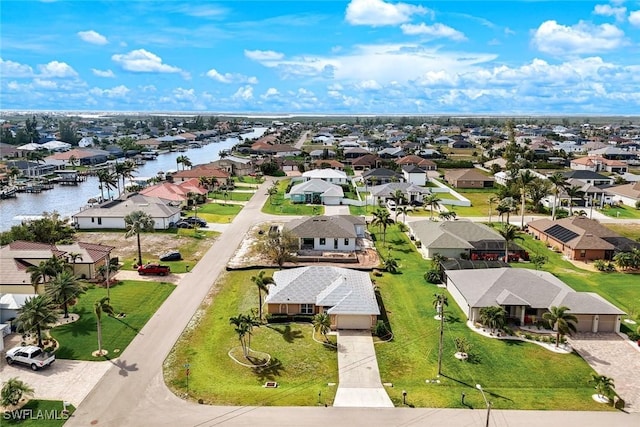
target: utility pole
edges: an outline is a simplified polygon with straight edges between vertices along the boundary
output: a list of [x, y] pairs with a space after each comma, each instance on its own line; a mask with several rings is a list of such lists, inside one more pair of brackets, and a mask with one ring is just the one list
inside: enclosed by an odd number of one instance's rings
[[444, 310], [444, 305], [442, 301], [440, 301], [438, 307], [438, 312], [440, 319], [439, 343], [438, 366], [438, 375], [441, 375], [442, 364], [443, 342], [444, 322], [444, 318], [443, 314]]

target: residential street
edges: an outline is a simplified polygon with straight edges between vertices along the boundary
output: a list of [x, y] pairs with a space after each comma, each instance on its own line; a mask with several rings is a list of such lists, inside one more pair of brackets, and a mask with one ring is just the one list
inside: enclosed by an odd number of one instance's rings
[[[162, 373], [163, 361], [217, 278], [225, 269], [226, 262], [233, 254], [252, 225], [270, 217], [259, 212], [266, 198], [266, 190], [272, 181], [267, 180], [192, 271], [185, 275], [181, 283], [120, 357], [117, 366], [112, 366], [89, 394], [66, 425], [71, 426], [164, 426], [227, 425], [236, 426], [259, 425], [263, 426], [342, 425], [360, 426], [397, 425], [444, 425], [479, 426], [484, 424], [486, 411], [482, 409], [473, 410], [388, 408], [280, 407], [226, 407], [202, 405], [183, 401], [171, 393], [164, 384]], [[546, 424], [580, 425], [584, 427], [610, 425], [623, 427], [640, 425], [640, 414], [627, 414], [619, 412], [502, 411], [494, 410], [491, 414], [491, 426], [536, 426]], [[407, 404], [411, 403], [411, 396], [407, 396]]]

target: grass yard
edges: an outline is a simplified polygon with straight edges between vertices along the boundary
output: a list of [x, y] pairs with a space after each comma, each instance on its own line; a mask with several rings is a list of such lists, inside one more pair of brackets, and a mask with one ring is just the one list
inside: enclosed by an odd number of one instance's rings
[[[336, 386], [327, 386], [329, 382], [338, 383], [337, 351], [312, 340], [312, 324], [275, 324], [254, 329], [250, 344], [253, 350], [270, 353], [272, 364], [265, 368], [251, 368], [239, 365], [227, 355], [232, 348], [240, 346], [237, 335], [229, 322], [229, 318], [257, 307], [258, 292], [250, 279], [257, 271], [226, 272], [218, 284], [220, 290], [211, 306], [207, 307], [196, 325], [188, 327], [169, 355], [164, 365], [164, 377], [168, 385], [176, 394], [183, 395], [186, 390], [185, 362], [190, 365], [189, 394], [192, 399], [203, 399], [205, 403], [223, 405], [288, 406], [313, 406], [318, 404], [319, 394], [322, 403], [332, 404]], [[270, 389], [262, 387], [268, 381], [278, 381], [278, 388]]]
[[[122, 319], [102, 315], [102, 332], [103, 348], [109, 351], [106, 359], [117, 358], [171, 293], [175, 285], [161, 282], [133, 281], [126, 280], [110, 289], [111, 303], [116, 313], [126, 313], [126, 317]], [[57, 327], [51, 330], [52, 337], [56, 339], [60, 345], [55, 356], [62, 359], [91, 360], [103, 360], [104, 358], [93, 357], [91, 353], [97, 350], [97, 339], [96, 320], [93, 310], [93, 306], [96, 301], [106, 296], [106, 289], [95, 287], [79, 298], [77, 304], [69, 310], [80, 315], [79, 320], [73, 323]]]
[[359, 206], [349, 205], [349, 211], [351, 215], [358, 216], [370, 215], [373, 211], [374, 209], [371, 207], [363, 206]]
[[68, 418], [76, 410], [72, 404], [66, 407], [68, 413], [62, 415], [63, 407], [63, 402], [55, 400], [45, 400], [31, 399], [21, 408], [13, 412], [6, 412], [2, 414], [2, 426], [11, 426], [18, 425], [22, 427], [54, 427], [63, 426]]
[[603, 225], [617, 233], [625, 237], [627, 237], [633, 240], [640, 241], [640, 221], [639, 223], [629, 224], [605, 223]]
[[198, 212], [198, 216], [211, 223], [230, 223], [233, 219], [242, 209], [243, 205], [231, 204], [225, 204], [222, 202], [214, 202], [212, 203], [208, 203], [199, 207]]
[[[253, 192], [239, 191], [227, 191], [226, 194], [226, 201], [234, 201], [245, 202], [250, 200], [254, 193]], [[225, 201], [225, 192], [216, 191], [214, 192], [210, 192], [208, 195], [209, 198], [220, 203]]]
[[[435, 313], [432, 303], [435, 294], [441, 292], [439, 288], [426, 282], [422, 276], [430, 266], [415, 250], [406, 235], [393, 226], [388, 229], [387, 240], [391, 256], [398, 260], [401, 273], [394, 275], [386, 273], [376, 279], [394, 335], [393, 342], [377, 344], [376, 348], [382, 382], [392, 382], [395, 387], [387, 389], [396, 406], [402, 403], [401, 390], [407, 390], [407, 403], [421, 407], [462, 407], [460, 396], [465, 393], [467, 403], [476, 409], [485, 409], [481, 393], [475, 389], [475, 384], [481, 384], [495, 408], [506, 409], [586, 410], [611, 410], [592, 401], [593, 388], [588, 382], [593, 371], [578, 355], [558, 355], [534, 344], [515, 341], [501, 341], [484, 337], [470, 330], [465, 323], [465, 317], [450, 295], [444, 334], [443, 367], [439, 383], [425, 383], [436, 378], [437, 373], [439, 322], [433, 318]], [[456, 337], [465, 337], [472, 345], [470, 361], [462, 362], [454, 358]], [[388, 250], [378, 247], [384, 257], [388, 255]], [[377, 243], [383, 242], [381, 236], [377, 236]]]
[[[489, 213], [489, 206], [488, 199], [496, 194], [492, 191], [480, 190], [482, 191], [470, 191], [463, 189], [457, 189], [456, 191], [472, 202], [470, 207], [456, 206], [454, 209], [459, 216], [478, 217], [488, 217]], [[496, 207], [498, 203], [494, 203], [492, 207], [492, 216], [497, 217]]]
[[264, 182], [264, 178], [260, 177], [246, 176], [241, 176], [237, 177], [232, 177], [233, 181], [240, 183], [253, 184], [260, 184]]
[[324, 206], [320, 205], [294, 204], [289, 199], [285, 199], [284, 196], [287, 188], [291, 180], [289, 179], [278, 181], [278, 193], [269, 197], [267, 201], [262, 208], [263, 213], [278, 215], [320, 215], [324, 214]]
[[640, 209], [637, 209], [624, 205], [623, 206], [609, 207], [604, 208], [599, 210], [599, 212], [605, 215], [613, 218], [630, 219], [640, 219]]

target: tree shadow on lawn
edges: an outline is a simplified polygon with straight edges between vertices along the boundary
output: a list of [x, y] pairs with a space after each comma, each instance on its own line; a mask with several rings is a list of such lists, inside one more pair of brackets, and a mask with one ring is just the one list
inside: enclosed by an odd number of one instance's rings
[[281, 334], [284, 340], [289, 343], [293, 343], [295, 339], [300, 339], [304, 338], [302, 331], [298, 329], [292, 330], [290, 323], [285, 325], [281, 325], [277, 326], [272, 325], [268, 325], [269, 328]]
[[267, 366], [253, 368], [253, 371], [257, 378], [260, 383], [268, 381], [275, 381], [277, 377], [281, 375], [284, 369], [280, 360], [274, 357]]
[[90, 314], [87, 310], [84, 308], [76, 312], [79, 316], [78, 320], [74, 322], [61, 325], [53, 329], [53, 330], [57, 332], [62, 331], [66, 334], [69, 334], [74, 337], [86, 336], [90, 334], [92, 330], [96, 328], [95, 317]]
[[111, 317], [118, 321], [126, 327], [136, 332], [136, 334], [140, 334], [139, 329], [130, 325], [119, 317], [113, 316]]

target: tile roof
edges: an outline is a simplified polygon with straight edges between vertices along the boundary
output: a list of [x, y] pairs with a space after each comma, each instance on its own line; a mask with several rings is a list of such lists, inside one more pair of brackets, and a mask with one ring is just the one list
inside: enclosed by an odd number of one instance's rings
[[380, 314], [371, 280], [368, 273], [344, 268], [327, 266], [312, 266], [276, 271], [273, 276], [276, 285], [269, 285], [269, 293], [265, 299], [266, 304], [313, 304], [324, 307], [331, 307], [327, 312], [331, 314], [365, 314], [376, 315]]

